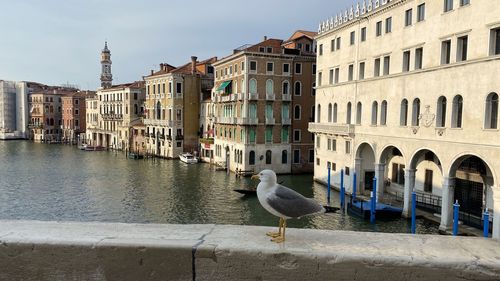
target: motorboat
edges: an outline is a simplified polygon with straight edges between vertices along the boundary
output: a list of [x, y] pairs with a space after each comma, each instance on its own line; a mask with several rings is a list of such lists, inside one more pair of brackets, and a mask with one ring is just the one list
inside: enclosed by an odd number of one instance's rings
[[189, 164], [193, 164], [198, 163], [198, 157], [196, 157], [190, 153], [184, 153], [180, 155], [179, 158], [182, 162]]
[[106, 150], [105, 147], [99, 146], [86, 146], [85, 149], [85, 151], [102, 151]]

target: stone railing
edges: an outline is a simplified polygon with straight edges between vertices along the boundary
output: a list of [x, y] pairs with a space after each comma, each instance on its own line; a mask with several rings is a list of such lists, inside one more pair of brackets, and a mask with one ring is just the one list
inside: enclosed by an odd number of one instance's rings
[[329, 134], [344, 135], [346, 136], [351, 135], [355, 133], [355, 126], [351, 124], [338, 124], [318, 123], [309, 123], [309, 131], [312, 133], [320, 133]]
[[237, 118], [236, 122], [237, 122], [238, 125], [257, 125], [258, 123], [258, 118]]
[[220, 280], [358, 280], [411, 281], [438, 280], [497, 280], [500, 275], [500, 265], [498, 254], [500, 242], [491, 239], [429, 235], [419, 235], [302, 229], [287, 228], [285, 244], [272, 243], [264, 233], [277, 229], [273, 227], [214, 225], [175, 225], [21, 221], [0, 221], [1, 252], [0, 259], [0, 280], [35, 280], [39, 281], [58, 280]]

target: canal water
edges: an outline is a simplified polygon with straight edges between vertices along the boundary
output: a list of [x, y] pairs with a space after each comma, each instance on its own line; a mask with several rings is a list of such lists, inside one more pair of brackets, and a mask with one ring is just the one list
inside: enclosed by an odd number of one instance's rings
[[[228, 175], [224, 172], [216, 171], [208, 164], [187, 165], [177, 160], [129, 160], [120, 152], [87, 152], [79, 150], [75, 147], [55, 144], [39, 144], [26, 141], [0, 141], [0, 219], [59, 221], [90, 221], [136, 223], [207, 224], [223, 224], [277, 226], [279, 220], [265, 211], [260, 205], [256, 196], [242, 196], [232, 189], [253, 187], [257, 183], [247, 178], [237, 178], [232, 174]], [[378, 222], [373, 225], [363, 220], [343, 214], [325, 214], [288, 221], [288, 227], [365, 231], [409, 233], [410, 224], [404, 219], [388, 222]], [[313, 182], [312, 175], [288, 175], [278, 177], [278, 181], [308, 197], [312, 197], [324, 204], [326, 203], [326, 187]], [[418, 219], [417, 233], [432, 234], [437, 233], [437, 226]], [[338, 206], [339, 201], [338, 193], [333, 192], [332, 206]]]

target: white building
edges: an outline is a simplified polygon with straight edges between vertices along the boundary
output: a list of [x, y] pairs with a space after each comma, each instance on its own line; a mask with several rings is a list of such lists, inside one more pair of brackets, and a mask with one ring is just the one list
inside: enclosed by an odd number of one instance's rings
[[410, 193], [415, 190], [441, 213], [441, 229], [450, 229], [452, 222], [452, 205], [456, 199], [461, 203], [463, 223], [480, 226], [482, 214], [487, 208], [493, 215], [493, 236], [500, 239], [500, 139], [498, 119], [498, 95], [500, 91], [500, 8], [496, 1], [438, 0], [365, 1], [356, 7], [320, 24], [319, 34], [316, 38], [318, 47], [318, 67], [315, 123], [309, 125], [316, 138], [316, 154], [315, 179], [326, 183], [328, 163], [333, 167], [333, 184], [338, 185], [340, 181], [340, 170], [344, 170], [347, 190], [352, 190], [353, 173], [357, 172], [357, 185], [360, 192], [368, 194], [374, 177], [378, 178], [378, 195], [397, 194], [404, 198], [404, 215], [409, 215]]
[[27, 137], [28, 119], [28, 96], [29, 88], [26, 82], [4, 81], [0, 79], [0, 139], [23, 139]]

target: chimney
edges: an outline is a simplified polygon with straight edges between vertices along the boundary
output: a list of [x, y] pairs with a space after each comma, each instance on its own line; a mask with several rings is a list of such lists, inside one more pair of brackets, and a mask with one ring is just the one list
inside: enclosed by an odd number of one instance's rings
[[160, 63], [160, 70], [164, 70], [164, 64], [162, 63]]
[[191, 56], [191, 73], [194, 74], [196, 73], [196, 71], [197, 57], [195, 56]]
[[264, 36], [263, 39], [263, 41], [266, 41], [267, 40], [267, 36]]
[[151, 70], [151, 75], [155, 74], [154, 73], [154, 70]]

